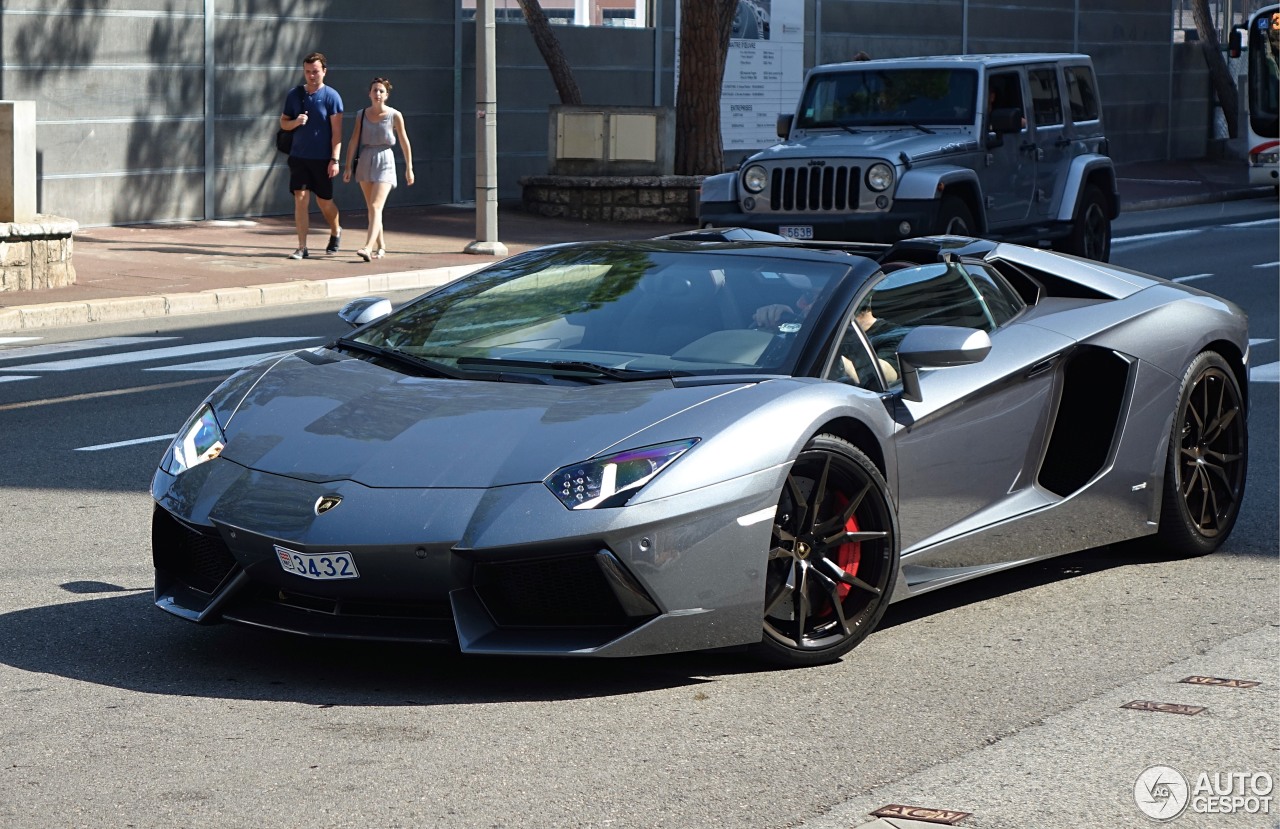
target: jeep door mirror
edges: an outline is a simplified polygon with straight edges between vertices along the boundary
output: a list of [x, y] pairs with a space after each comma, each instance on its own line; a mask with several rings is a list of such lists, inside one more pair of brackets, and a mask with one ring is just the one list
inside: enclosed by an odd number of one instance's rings
[[1017, 133], [1026, 125], [1020, 108], [1006, 108], [1004, 109], [995, 109], [990, 113], [986, 138], [986, 148], [991, 149], [1003, 145], [1003, 135]]
[[776, 131], [778, 138], [784, 140], [788, 137], [791, 130], [794, 118], [792, 114], [778, 115], [776, 126]]

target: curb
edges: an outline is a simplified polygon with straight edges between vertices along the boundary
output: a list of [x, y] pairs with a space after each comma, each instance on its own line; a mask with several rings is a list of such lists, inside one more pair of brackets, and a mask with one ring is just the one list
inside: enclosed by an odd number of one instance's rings
[[1122, 205], [1121, 213], [1141, 212], [1194, 205], [1259, 198], [1274, 197], [1275, 188], [1268, 185], [1256, 186], [1205, 193], [1189, 194], [1142, 200]]
[[403, 272], [318, 280], [306, 280], [207, 290], [202, 292], [132, 297], [115, 297], [72, 302], [59, 302], [0, 309], [0, 333], [27, 331], [50, 327], [72, 326], [224, 311], [338, 298], [359, 297], [386, 292], [432, 288], [449, 283], [491, 263], [472, 264]]
[[[446, 284], [492, 263], [485, 262], [472, 265], [460, 265], [395, 273], [316, 280], [304, 280], [207, 290], [199, 292], [110, 298], [0, 308], [0, 334], [58, 327], [207, 313], [339, 298], [357, 297], [393, 291], [434, 288]], [[1259, 198], [1275, 198], [1273, 186], [1258, 185], [1216, 191], [1147, 199], [1122, 205], [1122, 214], [1143, 212], [1185, 206]]]

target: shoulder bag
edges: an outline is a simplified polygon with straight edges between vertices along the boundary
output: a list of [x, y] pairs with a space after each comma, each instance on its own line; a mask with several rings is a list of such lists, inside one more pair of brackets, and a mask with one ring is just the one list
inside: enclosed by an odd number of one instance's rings
[[[288, 155], [291, 151], [293, 140], [293, 131], [282, 128], [277, 128], [275, 139], [276, 148], [279, 152]], [[299, 85], [297, 89], [303, 89], [303, 85]]]

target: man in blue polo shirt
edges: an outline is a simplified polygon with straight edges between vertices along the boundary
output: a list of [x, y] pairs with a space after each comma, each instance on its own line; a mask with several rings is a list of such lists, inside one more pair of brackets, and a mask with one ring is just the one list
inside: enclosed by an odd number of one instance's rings
[[333, 201], [333, 180], [338, 171], [341, 144], [343, 103], [339, 93], [323, 83], [327, 68], [326, 56], [314, 51], [303, 59], [304, 84], [295, 87], [288, 92], [280, 122], [281, 128], [293, 132], [292, 146], [288, 159], [290, 174], [289, 187], [294, 199], [298, 247], [288, 258], [293, 259], [308, 259], [307, 237], [309, 229], [310, 193], [315, 195], [316, 203], [329, 226], [330, 234], [326, 252], [332, 254], [338, 252], [341, 232], [338, 210]]

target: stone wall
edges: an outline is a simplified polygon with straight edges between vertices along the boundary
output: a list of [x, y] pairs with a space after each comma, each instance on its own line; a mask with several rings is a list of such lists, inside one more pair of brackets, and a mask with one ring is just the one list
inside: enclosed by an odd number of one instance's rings
[[76, 276], [72, 261], [72, 238], [79, 225], [76, 221], [58, 216], [37, 215], [33, 222], [0, 223], [0, 292], [65, 287], [75, 283]]
[[594, 177], [572, 176], [529, 176], [521, 179], [524, 210], [539, 215], [593, 221], [634, 221], [688, 223], [696, 221], [699, 188], [702, 178], [695, 176], [606, 176]]

